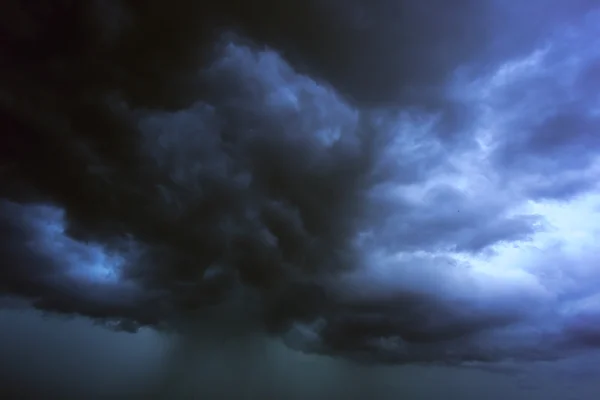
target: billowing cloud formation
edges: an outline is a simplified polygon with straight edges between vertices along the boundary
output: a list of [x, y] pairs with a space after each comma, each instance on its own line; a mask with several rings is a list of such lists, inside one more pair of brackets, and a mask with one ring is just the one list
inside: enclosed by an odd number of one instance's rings
[[[141, 326], [181, 330], [186, 319], [206, 318], [212, 324], [220, 324], [219, 312], [243, 315], [248, 325], [282, 337], [291, 348], [370, 362], [411, 363], [493, 362], [508, 359], [540, 360], [560, 357], [600, 344], [596, 261], [591, 250], [598, 234], [588, 221], [598, 213], [593, 175], [598, 167], [596, 129], [598, 125], [595, 67], [598, 53], [594, 40], [597, 17], [584, 2], [546, 17], [517, 41], [511, 34], [524, 28], [525, 9], [509, 10], [495, 2], [456, 1], [392, 2], [343, 2], [261, 2], [250, 11], [227, 0], [211, 7], [176, 0], [167, 11], [155, 1], [141, 7], [125, 1], [84, 6], [69, 0], [34, 10], [9, 1], [11, 18], [28, 24], [6, 25], [3, 45], [11, 56], [2, 66], [2, 199], [0, 203], [1, 254], [0, 287], [4, 294], [24, 298], [42, 310], [87, 316], [119, 329], [134, 331]], [[278, 17], [271, 22], [262, 7]], [[509, 22], [519, 28], [505, 34]]]

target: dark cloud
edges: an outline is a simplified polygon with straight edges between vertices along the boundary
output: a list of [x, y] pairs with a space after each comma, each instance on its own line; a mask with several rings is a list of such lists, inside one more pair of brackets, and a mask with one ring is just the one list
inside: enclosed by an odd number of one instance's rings
[[2, 205], [2, 215], [0, 226], [4, 239], [1, 248], [1, 253], [5, 264], [2, 270], [2, 290], [6, 293], [18, 294], [30, 299], [37, 308], [64, 313], [78, 313], [102, 320], [131, 320], [146, 324], [153, 324], [158, 322], [155, 317], [142, 310], [146, 301], [137, 290], [133, 290], [125, 284], [113, 283], [111, 278], [104, 275], [113, 272], [103, 270], [113, 268], [118, 269], [116, 257], [105, 254], [101, 248], [84, 245], [61, 234], [60, 210], [45, 206], [35, 206], [31, 208], [4, 201]]
[[[457, 161], [475, 148], [475, 113], [454, 87], [459, 76], [492, 71], [512, 52], [502, 47], [514, 39], [497, 34], [498, 25], [514, 20], [496, 2], [431, 0], [427, 2], [356, 1], [260, 2], [251, 6], [228, 0], [209, 5], [202, 2], [136, 2], [84, 3], [65, 0], [40, 4], [10, 2], [1, 6], [16, 24], [4, 24], [1, 99], [2, 124], [0, 229], [2, 233], [0, 287], [6, 295], [25, 298], [39, 309], [67, 315], [80, 314], [117, 329], [133, 332], [143, 326], [186, 332], [190, 320], [225, 326], [223, 315], [245, 316], [242, 331], [281, 334], [291, 346], [303, 350], [371, 362], [430, 363], [492, 362], [505, 358], [544, 359], [553, 357], [560, 341], [550, 334], [548, 353], [534, 350], [526, 322], [541, 316], [521, 310], [520, 301], [538, 305], [545, 296], [526, 274], [493, 278], [451, 257], [493, 254], [494, 246], [525, 241], [543, 225], [539, 216], [509, 212], [515, 198], [451, 185]], [[573, 163], [586, 161], [574, 152], [593, 147], [595, 116], [579, 107], [589, 94], [573, 99], [552, 98], [550, 111], [533, 121], [522, 116], [518, 128], [528, 133], [502, 142], [495, 160], [505, 168], [523, 169], [557, 157], [569, 146]], [[566, 93], [544, 75], [531, 86], [515, 84], [493, 100], [505, 110], [527, 91], [538, 101], [547, 93]], [[560, 325], [557, 330], [584, 346], [590, 342]], [[545, 29], [539, 29], [524, 41], [533, 45]], [[462, 140], [445, 141], [447, 132]], [[557, 186], [538, 190], [566, 192]], [[391, 269], [398, 275], [381, 278]]]
[[[84, 5], [68, 0], [32, 4], [10, 1], [5, 6], [7, 41], [11, 51], [20, 60], [50, 63], [62, 59], [75, 60], [81, 64], [64, 66], [78, 70], [81, 78], [92, 78], [88, 74], [93, 71], [98, 85], [108, 83], [117, 84], [139, 100], [147, 102], [146, 93], [174, 90], [167, 87], [176, 84], [172, 75], [165, 87], [165, 73], [196, 67], [192, 62], [210, 53], [207, 49], [224, 29], [232, 29], [243, 35], [282, 51], [293, 64], [328, 81], [358, 101], [377, 102], [397, 100], [399, 96], [406, 99], [434, 93], [427, 101], [436, 101], [439, 88], [455, 67], [476, 54], [486, 43], [487, 21], [492, 15], [490, 3], [462, 0], [447, 2], [435, 0], [424, 3], [355, 0], [349, 3], [334, 1], [295, 1], [284, 5], [277, 1], [263, 0], [250, 6], [236, 1], [201, 3], [184, 0], [177, 0], [168, 7], [158, 1], [139, 3], [132, 1], [91, 2]], [[181, 97], [181, 86], [171, 93]], [[153, 81], [152, 88], [145, 89], [148, 81]], [[76, 33], [76, 40], [66, 40]], [[28, 65], [39, 71], [40, 67]]]

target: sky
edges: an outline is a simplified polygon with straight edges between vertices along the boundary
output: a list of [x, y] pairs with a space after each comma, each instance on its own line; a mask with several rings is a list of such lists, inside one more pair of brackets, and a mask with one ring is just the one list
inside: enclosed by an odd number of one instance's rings
[[0, 318], [2, 328], [0, 389], [12, 395], [103, 398], [322, 398], [593, 399], [600, 391], [593, 381], [600, 356], [600, 274], [596, 244], [600, 238], [600, 188], [595, 178], [600, 172], [600, 44], [600, 9], [593, 0], [536, 0], [525, 3], [494, 0], [323, 0], [257, 1], [248, 6], [236, 1], [49, 1], [33, 4], [10, 0], [0, 5], [0, 116], [4, 133], [0, 139]]

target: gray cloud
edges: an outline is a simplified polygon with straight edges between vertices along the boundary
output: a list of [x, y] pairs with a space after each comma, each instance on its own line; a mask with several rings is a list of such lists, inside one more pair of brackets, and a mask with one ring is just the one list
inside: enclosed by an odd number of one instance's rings
[[[594, 316], [553, 314], [546, 308], [568, 300], [553, 300], [534, 273], [508, 270], [496, 277], [459, 258], [491, 257], [500, 245], [520, 245], [545, 228], [543, 217], [511, 208], [526, 196], [565, 198], [590, 184], [566, 173], [588, 166], [597, 142], [592, 134], [598, 119], [588, 106], [595, 95], [583, 81], [594, 74], [586, 48], [590, 37], [579, 36], [580, 48], [557, 40], [532, 72], [503, 83], [486, 101], [502, 134], [491, 160], [473, 159], [481, 115], [458, 86], [462, 79], [493, 75], [510, 56], [521, 57], [525, 48], [533, 52], [555, 17], [549, 17], [529, 34], [523, 48], [509, 46], [516, 39], [500, 34], [499, 26], [525, 17], [493, 2], [433, 1], [417, 5], [413, 2], [355, 1], [342, 7], [336, 2], [261, 2], [250, 9], [228, 1], [209, 6], [178, 0], [165, 10], [157, 1], [140, 6], [132, 2], [84, 6], [67, 1], [46, 9], [16, 7], [13, 15], [31, 22], [27, 31], [7, 24], [5, 45], [11, 57], [2, 67], [2, 183], [0, 215], [2, 269], [0, 286], [6, 295], [26, 298], [40, 310], [87, 316], [121, 330], [135, 331], [142, 326], [185, 332], [186, 321], [204, 319], [217, 326], [224, 323], [220, 314], [247, 315], [245, 329], [280, 335], [295, 349], [371, 362], [414, 363], [494, 362], [505, 359], [552, 359], [577, 349], [595, 346]], [[497, 189], [496, 176], [525, 178], [550, 168], [562, 177], [518, 191]], [[460, 169], [477, 170], [478, 187], [459, 184]], [[551, 317], [560, 320], [541, 331], [533, 328]], [[563, 55], [578, 58], [572, 64]]]
[[501, 167], [508, 168], [508, 174], [544, 174], [554, 188], [546, 187], [544, 183], [538, 188], [532, 188], [530, 193], [534, 196], [563, 198], [589, 188], [594, 183], [585, 176], [574, 177], [567, 171], [578, 171], [580, 175], [592, 165], [599, 144], [596, 133], [600, 128], [597, 112], [598, 103], [596, 91], [597, 81], [593, 72], [598, 60], [598, 50], [591, 39], [597, 30], [593, 26], [598, 13], [590, 13], [577, 29], [572, 28], [550, 39], [543, 47], [543, 51], [531, 59], [532, 65], [501, 88], [498, 93], [492, 95], [492, 104], [504, 113], [509, 122], [502, 131], [504, 136], [498, 139], [498, 149], [495, 156]]
[[[381, 230], [371, 240], [380, 244], [384, 242], [389, 244], [390, 248], [403, 251], [428, 250], [432, 251], [441, 250], [476, 252], [502, 241], [510, 241], [523, 240], [536, 231], [539, 220], [536, 216], [526, 215], [509, 216], [504, 214], [505, 205], [496, 204], [484, 197], [474, 198], [448, 185], [441, 184], [428, 190], [423, 199], [403, 203], [397, 199], [393, 204], [393, 211], [385, 208], [384, 221], [377, 229]], [[417, 231], [413, 227], [420, 227]]]

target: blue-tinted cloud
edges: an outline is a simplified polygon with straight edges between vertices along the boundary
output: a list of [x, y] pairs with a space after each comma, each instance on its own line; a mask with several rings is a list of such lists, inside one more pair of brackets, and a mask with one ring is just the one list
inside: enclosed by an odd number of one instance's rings
[[[207, 8], [183, 1], [167, 11], [152, 2], [143, 7], [123, 2], [108, 10], [118, 17], [109, 24], [88, 9], [63, 4], [66, 12], [48, 14], [70, 23], [43, 22], [27, 7], [16, 11], [52, 39], [80, 32], [80, 41], [63, 48], [53, 40], [6, 28], [11, 55], [1, 87], [3, 122], [1, 227], [4, 234], [0, 286], [6, 295], [24, 298], [42, 310], [90, 317], [131, 332], [142, 326], [182, 330], [186, 320], [205, 319], [216, 325], [243, 315], [246, 328], [281, 336], [294, 349], [371, 362], [490, 363], [505, 360], [552, 360], [599, 346], [596, 259], [592, 248], [600, 233], [591, 221], [597, 219], [598, 126], [596, 17], [583, 2], [555, 8], [531, 27], [529, 6], [510, 7], [497, 2], [435, 1], [420, 4], [358, 1], [344, 7], [336, 2], [292, 2], [284, 8], [268, 1], [259, 2], [279, 17], [275, 22], [258, 5], [251, 10], [228, 1]], [[84, 15], [94, 23], [81, 27], [72, 15]], [[36, 50], [41, 44], [50, 46], [49, 53]]]

